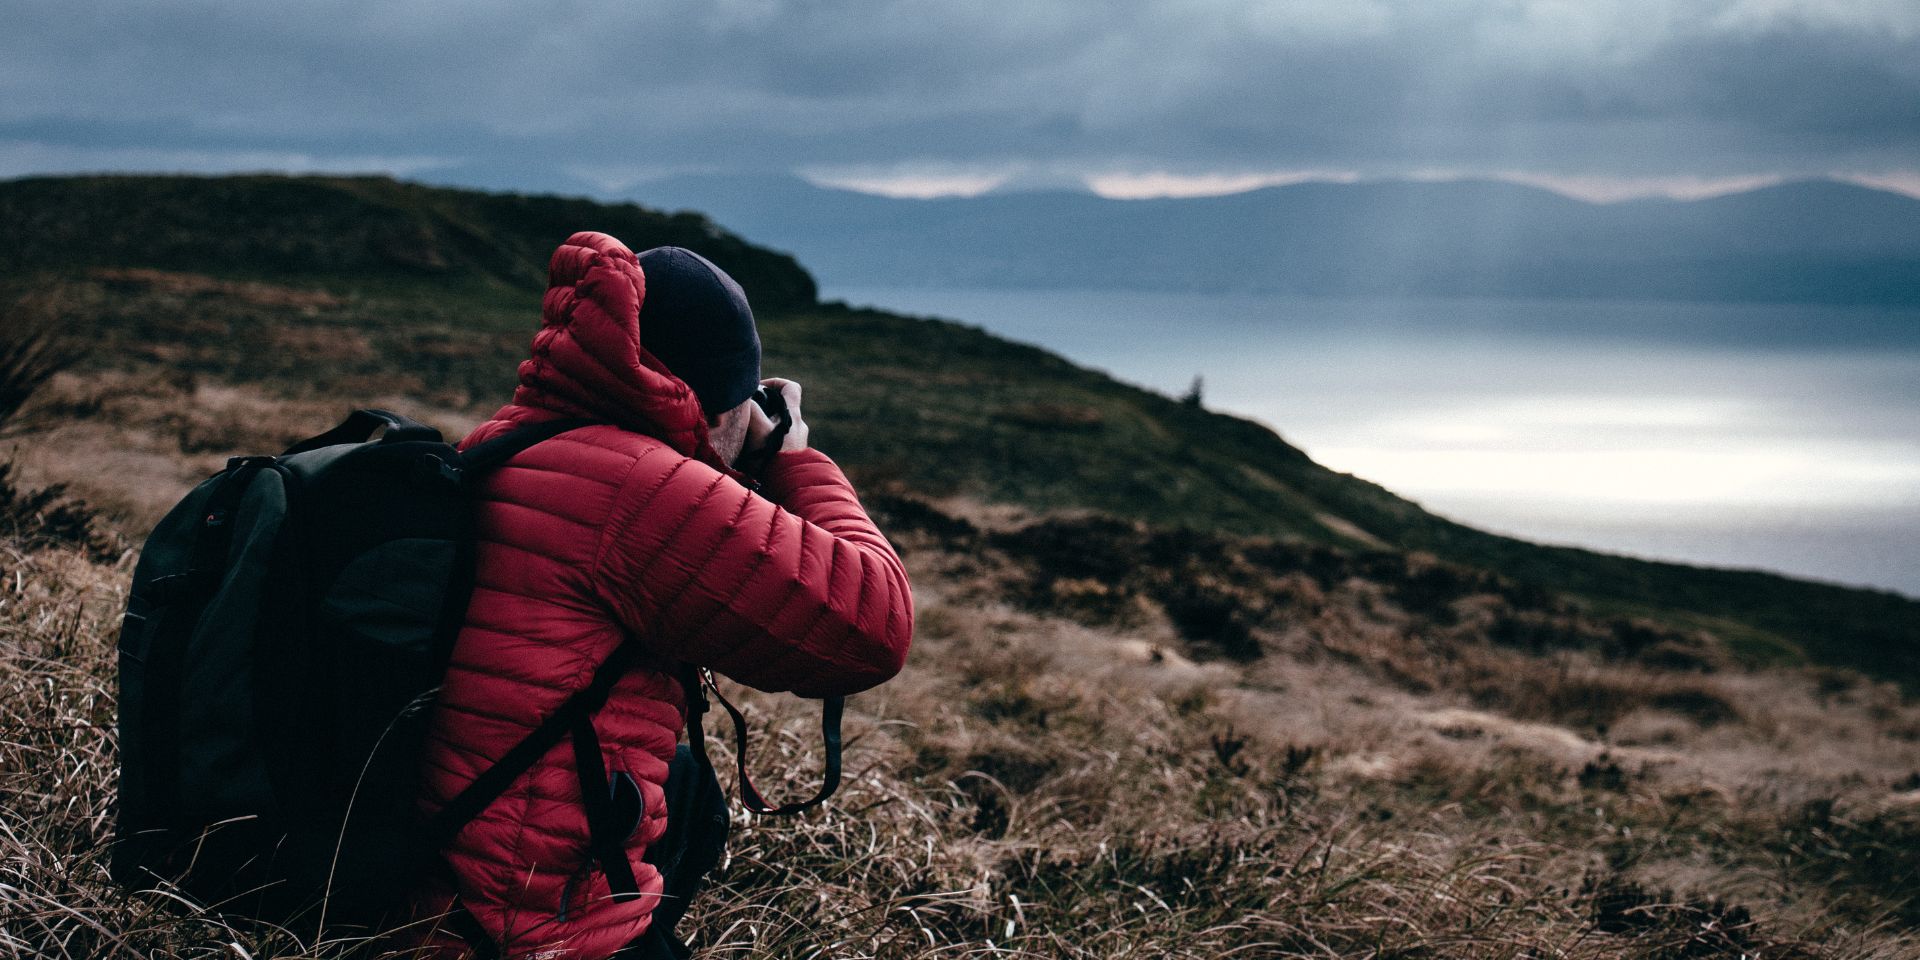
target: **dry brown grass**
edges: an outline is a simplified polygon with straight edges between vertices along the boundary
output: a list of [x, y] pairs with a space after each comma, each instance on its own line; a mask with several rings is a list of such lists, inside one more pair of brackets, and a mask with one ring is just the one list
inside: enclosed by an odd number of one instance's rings
[[[32, 443], [18, 443], [9, 451], [21, 482], [36, 485], [62, 485], [127, 530], [146, 530], [193, 484], [219, 469], [230, 455], [278, 450], [339, 423], [353, 406], [333, 398], [292, 399], [274, 396], [258, 386], [237, 386], [193, 375], [92, 371], [84, 374], [64, 373], [51, 378], [24, 413], [37, 429]], [[354, 405], [401, 409], [457, 439], [491, 411], [433, 406], [413, 398], [377, 393], [356, 398]]]
[[[1565, 646], [1493, 643], [1483, 613], [1516, 618], [1535, 608], [1497, 583], [1436, 581], [1419, 566], [1298, 570], [1236, 565], [1209, 572], [1214, 598], [1262, 604], [1243, 622], [1266, 656], [1239, 663], [1167, 612], [1161, 594], [1089, 576], [1056, 591], [1065, 608], [1036, 604], [1029, 558], [991, 544], [1026, 519], [983, 511], [964, 524], [927, 505], [895, 530], [914, 573], [922, 619], [913, 661], [901, 679], [852, 702], [847, 785], [828, 810], [796, 821], [739, 821], [729, 857], [686, 930], [709, 957], [1033, 957], [1895, 958], [1920, 956], [1912, 894], [1920, 880], [1920, 706], [1851, 674], [1663, 667], [1607, 647], [1614, 628], [1557, 607], [1538, 614]], [[113, 632], [130, 566], [62, 546], [0, 549], [0, 957], [346, 957], [354, 947], [225, 919], [157, 893], [127, 896], [104, 873], [113, 791]], [[88, 474], [130, 524], [232, 448], [263, 448], [325, 426], [338, 412], [211, 384], [101, 377], [58, 382], [46, 403], [66, 406], [65, 423], [25, 457], [47, 483]], [[804, 791], [819, 762], [807, 705], [745, 693], [757, 729], [754, 763], [769, 791]]]

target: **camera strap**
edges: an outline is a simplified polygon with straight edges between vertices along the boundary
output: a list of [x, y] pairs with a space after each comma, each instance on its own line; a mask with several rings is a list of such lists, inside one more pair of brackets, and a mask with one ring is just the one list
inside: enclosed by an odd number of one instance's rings
[[731, 719], [735, 730], [735, 751], [741, 802], [748, 810], [756, 815], [783, 816], [796, 814], [821, 804], [835, 793], [842, 778], [842, 748], [841, 723], [844, 710], [844, 697], [830, 697], [823, 701], [821, 729], [825, 745], [825, 768], [822, 787], [809, 799], [775, 806], [769, 803], [753, 784], [748, 771], [747, 746], [747, 723], [743, 713], [719, 691], [711, 671], [687, 665], [681, 681], [687, 692], [688, 733], [689, 745], [697, 760], [711, 770], [712, 765], [707, 753], [703, 719], [710, 706], [707, 693], [720, 703]]

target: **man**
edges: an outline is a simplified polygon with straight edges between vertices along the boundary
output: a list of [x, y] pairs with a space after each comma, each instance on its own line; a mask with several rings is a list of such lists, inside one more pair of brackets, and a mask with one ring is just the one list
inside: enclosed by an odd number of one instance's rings
[[[506, 957], [604, 959], [642, 936], [661, 891], [660, 874], [641, 857], [666, 831], [663, 786], [687, 709], [677, 672], [683, 662], [705, 667], [757, 689], [820, 697], [855, 693], [892, 677], [903, 665], [912, 630], [912, 599], [901, 562], [862, 509], [847, 479], [828, 457], [809, 448], [798, 383], [766, 380], [784, 395], [795, 422], [758, 477], [741, 474], [731, 464], [767, 438], [773, 424], [749, 397], [760, 384], [760, 343], [744, 293], [721, 269], [684, 248], [658, 248], [637, 257], [613, 237], [584, 231], [571, 237], [552, 257], [542, 322], [512, 401], [462, 442], [467, 447], [521, 426], [564, 417], [594, 421], [522, 452], [487, 480], [479, 501], [475, 592], [437, 706], [425, 753], [423, 810], [434, 814], [584, 686], [624, 639], [637, 639], [641, 656], [613, 685], [589, 730], [610, 789], [637, 789], [630, 830], [610, 870], [595, 858], [582, 781], [602, 775], [582, 755], [579, 737], [554, 747], [460, 830], [444, 851], [451, 875], [422, 896], [423, 913], [459, 918], [446, 926]], [[615, 897], [608, 874], [628, 870], [639, 894]]]

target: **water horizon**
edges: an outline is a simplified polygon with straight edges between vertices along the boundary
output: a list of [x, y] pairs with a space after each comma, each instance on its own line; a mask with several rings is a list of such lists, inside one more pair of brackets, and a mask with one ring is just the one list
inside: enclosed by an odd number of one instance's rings
[[1920, 310], [1810, 305], [1420, 298], [1326, 298], [1247, 294], [848, 287], [823, 290], [823, 299], [954, 320], [1044, 348], [1138, 386], [1179, 396], [1199, 377], [1207, 408], [1256, 419], [1327, 467], [1371, 480], [1451, 520], [1523, 539], [1672, 562], [1763, 571], [1920, 597], [1920, 389]]

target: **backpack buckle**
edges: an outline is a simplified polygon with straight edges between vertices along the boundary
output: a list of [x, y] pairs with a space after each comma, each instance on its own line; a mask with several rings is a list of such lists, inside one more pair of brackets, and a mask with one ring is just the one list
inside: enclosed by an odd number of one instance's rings
[[236, 456], [229, 459], [226, 464], [226, 472], [234, 472], [251, 468], [263, 468], [273, 463], [276, 458], [268, 456]]
[[464, 474], [460, 467], [451, 464], [431, 453], [426, 453], [415, 461], [413, 469], [415, 480], [427, 486], [438, 486], [457, 491], [464, 487]]

